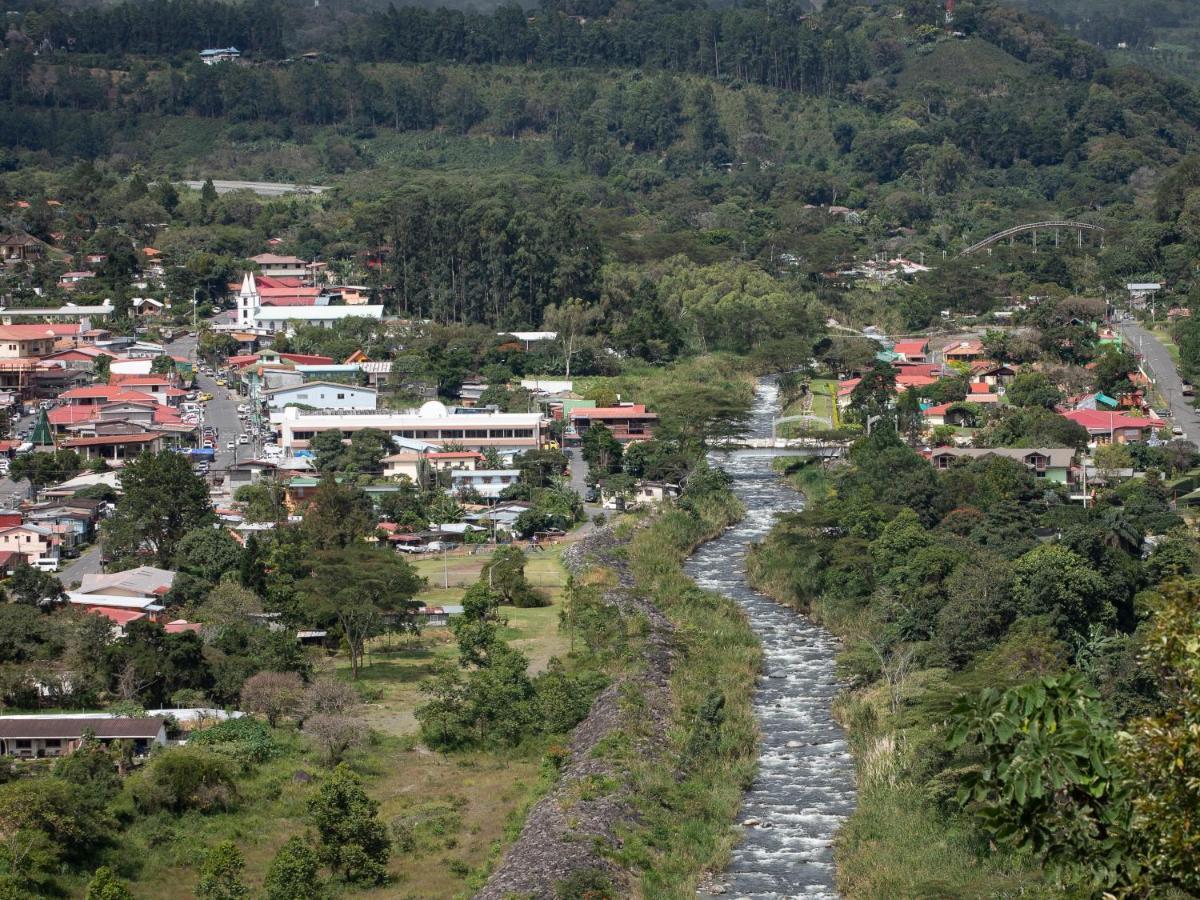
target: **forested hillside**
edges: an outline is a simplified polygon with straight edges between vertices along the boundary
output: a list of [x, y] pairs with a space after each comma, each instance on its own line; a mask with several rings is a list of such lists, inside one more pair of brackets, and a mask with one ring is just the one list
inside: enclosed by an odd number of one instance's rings
[[[939, 26], [941, 4], [918, 2], [874, 8], [836, 2], [814, 16], [794, 7], [748, 5], [721, 10], [656, 3], [589, 9], [502, 10], [494, 16], [407, 8], [353, 16], [312, 61], [282, 61], [295, 38], [286, 6], [261, 2], [232, 5], [196, 0], [165, 5], [124, 3], [87, 10], [44, 9], [12, 17], [0, 66], [0, 146], [6, 196], [35, 201], [19, 222], [39, 234], [62, 230], [39, 201], [69, 192], [82, 209], [113, 211], [131, 229], [183, 216], [163, 238], [219, 258], [232, 258], [283, 230], [299, 251], [346, 260], [366, 246], [382, 248], [383, 266], [373, 270], [396, 308], [443, 319], [535, 325], [556, 291], [602, 300], [611, 326], [628, 312], [628, 295], [645, 276], [660, 283], [664, 265], [691, 269], [690, 278], [714, 286], [733, 271], [764, 282], [764, 295], [791, 284], [853, 321], [919, 328], [941, 309], [977, 312], [1036, 284], [1088, 291], [1152, 276], [1189, 284], [1188, 233], [1150, 215], [1156, 184], [1188, 154], [1200, 122], [1200, 104], [1192, 88], [1140, 69], [1110, 67], [1101, 52], [1058, 32], [1048, 22], [989, 3], [959, 5], [952, 35]], [[124, 185], [134, 172], [140, 178], [230, 176], [338, 184], [336, 199], [258, 204], [227, 197], [204, 217], [187, 201], [176, 211], [151, 198], [127, 199]], [[998, 253], [969, 267], [953, 261], [964, 245], [1013, 223], [1063, 216], [1086, 218], [1111, 229], [1104, 247], [1069, 248], [1050, 256]], [[825, 274], [869, 255], [899, 253], [942, 263], [931, 279], [878, 292], [831, 291]], [[196, 49], [230, 42], [248, 51], [245, 65], [201, 66]], [[73, 159], [97, 160], [95, 175], [64, 177]], [[659, 296], [664, 309], [681, 309], [680, 295]]]

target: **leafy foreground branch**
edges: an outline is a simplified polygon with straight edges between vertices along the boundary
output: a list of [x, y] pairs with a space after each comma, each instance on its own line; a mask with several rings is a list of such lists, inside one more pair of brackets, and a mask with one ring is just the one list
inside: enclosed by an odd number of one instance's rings
[[693, 475], [679, 503], [651, 521], [597, 532], [565, 559], [573, 573], [567, 618], [578, 652], [601, 656], [615, 676], [575, 732], [556, 787], [531, 810], [521, 836], [478, 897], [534, 896], [692, 896], [703, 873], [723, 864], [737, 835], [730, 825], [742, 792], [754, 774], [757, 733], [751, 702], [761, 654], [742, 612], [730, 600], [701, 591], [683, 574], [681, 563], [696, 545], [714, 536], [742, 514], [724, 473], [702, 470]]

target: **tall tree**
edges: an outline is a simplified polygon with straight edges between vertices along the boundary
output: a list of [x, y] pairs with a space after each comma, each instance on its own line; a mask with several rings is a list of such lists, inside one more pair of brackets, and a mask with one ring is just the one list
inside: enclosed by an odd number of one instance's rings
[[600, 308], [588, 304], [578, 297], [565, 300], [562, 304], [548, 306], [545, 311], [544, 322], [546, 329], [557, 332], [557, 340], [563, 356], [565, 378], [570, 379], [573, 358], [578, 355], [582, 338], [600, 317]]
[[134, 556], [143, 546], [153, 554], [158, 565], [168, 568], [173, 564], [178, 544], [187, 533], [215, 521], [210, 503], [207, 484], [193, 472], [186, 456], [164, 450], [159, 453], [143, 453], [123, 468], [120, 475], [123, 497], [114, 516], [103, 525], [105, 545], [116, 555]]
[[315, 555], [310, 576], [297, 587], [309, 603], [311, 613], [317, 620], [339, 627], [345, 639], [350, 653], [353, 677], [358, 678], [367, 640], [384, 628], [386, 618], [401, 630], [414, 627], [414, 619], [406, 613], [416, 605], [410, 600], [425, 583], [413, 567], [393, 553], [360, 545], [319, 552]]
[[384, 881], [391, 848], [385, 825], [378, 818], [378, 803], [367, 796], [357, 776], [343, 764], [337, 766], [308, 801], [309, 820], [317, 831], [319, 857], [332, 871], [353, 883], [378, 884]]

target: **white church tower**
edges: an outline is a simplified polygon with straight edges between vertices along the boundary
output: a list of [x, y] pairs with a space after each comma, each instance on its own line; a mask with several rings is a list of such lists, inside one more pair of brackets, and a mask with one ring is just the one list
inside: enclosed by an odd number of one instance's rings
[[247, 328], [255, 327], [257, 323], [257, 314], [261, 304], [261, 300], [253, 273], [246, 273], [237, 299], [237, 326]]

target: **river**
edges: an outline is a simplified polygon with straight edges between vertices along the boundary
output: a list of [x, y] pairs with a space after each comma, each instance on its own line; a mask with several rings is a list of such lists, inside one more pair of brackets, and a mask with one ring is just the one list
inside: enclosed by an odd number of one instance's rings
[[[730, 597], [742, 606], [763, 646], [764, 671], [754, 699], [762, 737], [758, 775], [743, 799], [738, 822], [756, 820], [762, 824], [744, 827], [743, 841], [734, 849], [727, 873], [714, 880], [733, 898], [837, 898], [832, 840], [839, 825], [853, 810], [855, 793], [853, 763], [842, 731], [832, 717], [831, 704], [839, 689], [834, 662], [837, 643], [833, 636], [804, 616], [751, 589], [746, 581], [744, 559], [747, 545], [765, 538], [778, 514], [799, 509], [803, 499], [772, 471], [770, 452], [740, 451], [712, 459], [734, 478], [734, 490], [747, 509], [743, 520], [697, 550], [686, 564], [687, 573], [702, 587]], [[763, 380], [757, 390], [748, 436], [769, 437], [778, 406], [778, 389], [771, 380]]]

